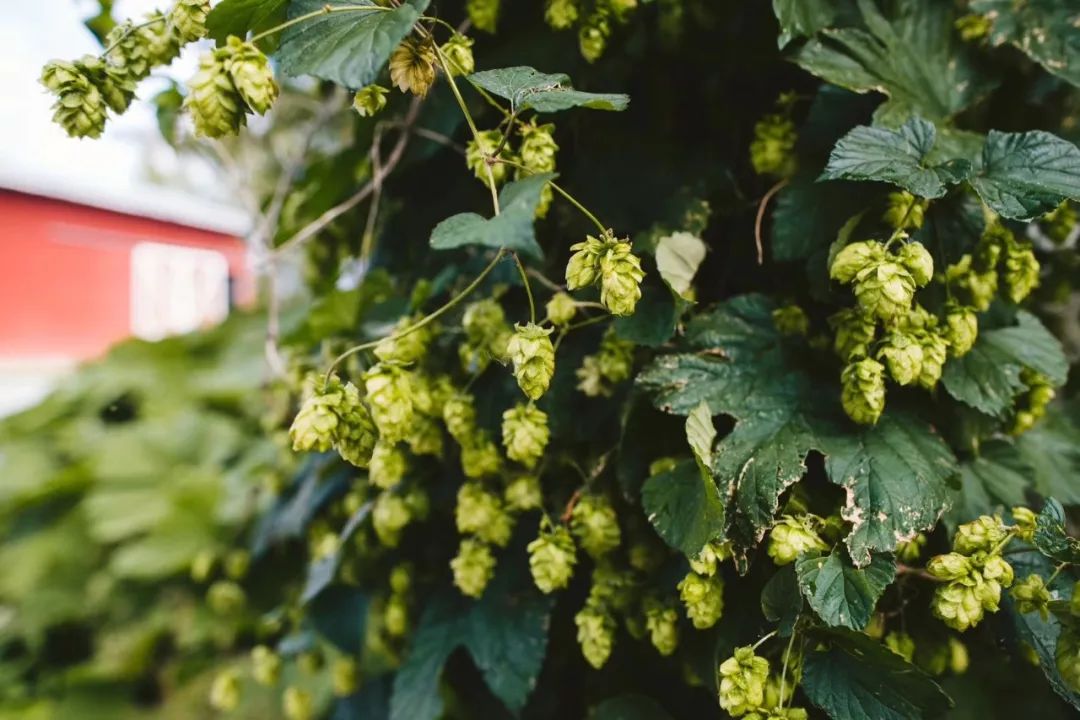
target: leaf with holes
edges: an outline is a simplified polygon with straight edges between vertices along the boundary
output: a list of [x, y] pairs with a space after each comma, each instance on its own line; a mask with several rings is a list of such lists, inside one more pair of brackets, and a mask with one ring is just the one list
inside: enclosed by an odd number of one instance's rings
[[629, 98], [626, 94], [594, 93], [578, 91], [572, 88], [569, 76], [562, 74], [544, 74], [530, 67], [518, 66], [477, 72], [467, 77], [473, 84], [511, 102], [512, 109], [519, 112], [528, 109], [543, 113], [551, 113], [578, 107], [601, 110], [620, 111], [628, 108]]

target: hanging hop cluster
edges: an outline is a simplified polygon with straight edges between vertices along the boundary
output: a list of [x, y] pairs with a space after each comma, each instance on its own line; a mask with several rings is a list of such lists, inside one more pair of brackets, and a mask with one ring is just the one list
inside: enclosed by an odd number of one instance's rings
[[337, 377], [331, 377], [324, 381], [322, 377], [312, 377], [307, 384], [307, 396], [289, 429], [294, 451], [301, 452], [315, 451], [324, 453], [334, 447], [345, 460], [359, 467], [368, 467], [378, 435], [375, 424], [358, 388], [351, 383], [342, 383]]
[[565, 588], [571, 579], [576, 561], [576, 548], [569, 530], [564, 525], [552, 525], [546, 517], [542, 519], [538, 537], [527, 545], [530, 569], [535, 584], [544, 594], [549, 594], [557, 590]]
[[1013, 303], [1022, 303], [1039, 284], [1040, 266], [1030, 242], [1017, 240], [1014, 234], [998, 220], [988, 225], [973, 253], [963, 255], [960, 260], [946, 268], [945, 280], [952, 294], [980, 313], [986, 311], [996, 296], [1000, 286], [1004, 286], [1004, 295]]
[[1002, 557], [1001, 552], [1012, 534], [997, 516], [982, 516], [972, 522], [959, 526], [953, 542], [953, 552], [933, 557], [927, 565], [927, 572], [944, 582], [936, 588], [931, 607], [933, 614], [947, 625], [958, 631], [967, 630], [980, 622], [986, 611], [994, 612], [998, 611], [1002, 588], [1012, 585], [1014, 578], [1013, 567]]
[[580, 52], [587, 61], [593, 62], [603, 55], [613, 30], [613, 25], [625, 24], [638, 5], [638, 0], [595, 0], [589, 4], [582, 0], [548, 0], [545, 11], [545, 18], [550, 27], [556, 30], [568, 30], [577, 25]]
[[702, 550], [697, 557], [690, 562], [691, 570], [678, 585], [681, 600], [686, 608], [687, 616], [696, 629], [703, 630], [714, 626], [722, 616], [724, 607], [723, 594], [724, 584], [719, 571], [719, 563], [731, 555], [730, 546], [726, 544], [709, 543]]
[[230, 36], [224, 45], [204, 54], [199, 60], [199, 70], [188, 84], [189, 92], [183, 104], [191, 114], [197, 135], [215, 138], [235, 134], [246, 123], [247, 113], [266, 114], [277, 97], [279, 89], [267, 57], [252, 43]]
[[570, 520], [570, 528], [579, 545], [594, 559], [599, 559], [618, 547], [621, 541], [621, 533], [615, 509], [605, 496], [597, 494], [585, 494], [580, 497], [573, 507]]
[[571, 290], [587, 287], [599, 283], [601, 291], [601, 302], [612, 314], [620, 316], [632, 315], [641, 295], [640, 285], [644, 277], [639, 258], [632, 253], [629, 240], [617, 240], [611, 231], [606, 231], [600, 240], [589, 235], [584, 242], [570, 246], [574, 253], [569, 260], [566, 270], [567, 287]]
[[507, 353], [513, 365], [515, 377], [522, 392], [533, 401], [538, 400], [547, 390], [554, 374], [555, 364], [555, 352], [550, 337], [552, 329], [545, 329], [534, 323], [515, 326], [515, 330], [507, 345]]
[[758, 175], [770, 175], [786, 178], [793, 176], [797, 168], [797, 158], [795, 152], [795, 146], [798, 138], [794, 121], [787, 114], [779, 113], [766, 116], [754, 125], [754, 138], [750, 146], [751, 164]]
[[1021, 396], [1017, 404], [1010, 429], [1010, 433], [1014, 435], [1020, 435], [1033, 427], [1045, 414], [1046, 410], [1056, 393], [1052, 384], [1047, 377], [1028, 368], [1021, 370], [1020, 379], [1028, 389]]
[[459, 355], [463, 369], [468, 373], [477, 373], [485, 369], [493, 359], [501, 363], [507, 362], [507, 346], [513, 334], [501, 305], [493, 298], [487, 298], [469, 304], [464, 311], [462, 324], [466, 341], [459, 346]]
[[618, 337], [613, 327], [609, 327], [605, 332], [597, 353], [583, 358], [581, 367], [576, 370], [578, 381], [577, 388], [589, 397], [611, 396], [615, 385], [630, 378], [633, 366], [634, 344]]
[[575, 615], [578, 643], [583, 656], [592, 667], [599, 669], [605, 665], [612, 652], [617, 628], [616, 612], [626, 612], [632, 592], [628, 575], [615, 569], [610, 563], [598, 563], [592, 573], [590, 590], [584, 606]]
[[785, 691], [780, 693], [780, 679], [770, 676], [769, 661], [756, 655], [752, 646], [735, 648], [733, 656], [725, 660], [719, 667], [719, 698], [721, 707], [733, 717], [745, 716], [746, 720], [806, 720], [807, 712], [800, 708], [780, 708], [793, 692], [796, 682], [794, 677], [784, 684]]
[[507, 457], [530, 469], [534, 468], [542, 456], [550, 438], [547, 414], [530, 404], [520, 404], [504, 412], [502, 419], [502, 435]]
[[771, 530], [767, 552], [777, 566], [788, 565], [802, 555], [814, 551], [826, 551], [828, 547], [816, 530], [824, 525], [824, 521], [817, 516], [807, 514], [799, 516], [783, 515]]

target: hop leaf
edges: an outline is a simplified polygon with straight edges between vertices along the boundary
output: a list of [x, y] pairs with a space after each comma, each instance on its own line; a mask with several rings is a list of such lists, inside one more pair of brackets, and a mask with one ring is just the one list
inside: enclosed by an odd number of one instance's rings
[[797, 517], [785, 514], [773, 527], [770, 534], [768, 549], [768, 554], [779, 567], [790, 563], [800, 556], [811, 551], [823, 551], [829, 549], [825, 543], [811, 527], [812, 516], [805, 516]]
[[687, 615], [696, 629], [703, 630], [714, 626], [722, 616], [724, 604], [723, 599], [723, 582], [719, 575], [705, 576], [692, 572], [687, 574], [678, 585], [681, 600], [686, 608]]
[[455, 32], [447, 42], [440, 48], [449, 61], [448, 71], [454, 75], [471, 75], [475, 69], [475, 63], [472, 50], [474, 40], [464, 35]]
[[519, 386], [526, 396], [533, 400], [539, 399], [546, 391], [554, 374], [555, 360], [554, 348], [550, 339], [551, 329], [544, 329], [533, 323], [515, 326], [515, 332], [507, 346], [507, 353], [513, 364], [515, 376]]
[[388, 89], [376, 84], [372, 84], [361, 88], [355, 93], [353, 101], [353, 109], [362, 117], [371, 117], [377, 114], [386, 106], [387, 102]]
[[224, 49], [228, 53], [225, 66], [239, 95], [250, 110], [261, 115], [268, 111], [277, 97], [279, 90], [269, 60], [253, 43], [245, 42], [234, 36], [230, 36]]
[[462, 540], [457, 555], [450, 562], [455, 584], [465, 595], [476, 598], [481, 596], [494, 574], [495, 560], [490, 548], [487, 544], [479, 540], [468, 538]]
[[177, 0], [168, 16], [168, 23], [174, 30], [180, 42], [185, 43], [196, 41], [207, 35], [206, 19], [210, 11], [210, 0]]
[[633, 314], [635, 307], [641, 296], [640, 285], [645, 275], [641, 268], [640, 259], [631, 252], [631, 244], [627, 241], [616, 241], [608, 244], [600, 258], [601, 301], [613, 315], [626, 316]]
[[539, 536], [528, 544], [530, 570], [535, 584], [543, 593], [547, 594], [566, 587], [572, 575], [576, 561], [575, 547], [570, 532], [563, 526], [549, 527], [546, 520], [542, 523]]
[[434, 46], [429, 39], [421, 40], [407, 37], [392, 53], [389, 62], [391, 81], [403, 92], [410, 92], [419, 97], [424, 97], [434, 82], [436, 72], [435, 68], [436, 52]]
[[589, 602], [574, 616], [575, 624], [577, 628], [577, 639], [583, 655], [588, 663], [595, 669], [600, 669], [607, 661], [612, 651], [616, 627], [615, 619], [602, 605]]
[[616, 512], [604, 496], [591, 494], [582, 496], [574, 506], [571, 516], [570, 524], [571, 530], [583, 549], [596, 560], [620, 545], [621, 535]]
[[543, 454], [550, 437], [547, 421], [547, 415], [530, 403], [529, 405], [520, 404], [504, 413], [502, 426], [503, 440], [507, 455], [510, 459], [518, 462], [530, 469], [534, 467]]
[[845, 411], [851, 419], [858, 423], [869, 425], [875, 424], [885, 408], [885, 396], [884, 367], [881, 363], [869, 358], [850, 363], [844, 370], [841, 377], [842, 389], [841, 400]]

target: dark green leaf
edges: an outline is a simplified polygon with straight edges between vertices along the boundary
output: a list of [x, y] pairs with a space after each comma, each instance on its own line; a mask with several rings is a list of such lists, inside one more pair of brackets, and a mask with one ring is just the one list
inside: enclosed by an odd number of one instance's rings
[[1048, 132], [1004, 133], [991, 130], [983, 150], [981, 172], [971, 181], [981, 198], [994, 210], [1006, 218], [1030, 220], [1054, 209], [1064, 200], [1080, 198], [1080, 150], [1073, 144]]
[[696, 556], [709, 541], [723, 537], [725, 526], [724, 506], [716, 486], [712, 480], [704, 477], [694, 462], [684, 461], [673, 470], [652, 476], [645, 483], [642, 489], [642, 506], [657, 533], [672, 547], [691, 557]]
[[952, 501], [953, 492], [947, 481], [957, 470], [954, 455], [933, 429], [917, 418], [908, 414], [887, 412], [875, 426], [853, 434], [832, 436], [826, 447], [826, 469], [831, 481], [845, 489], [846, 499], [842, 512], [843, 518], [852, 524], [852, 529], [845, 541], [856, 565], [862, 567], [871, 561], [872, 553], [894, 551], [898, 544], [933, 526]]
[[547, 182], [555, 178], [556, 174], [546, 173], [531, 176], [506, 185], [499, 194], [501, 213], [493, 218], [487, 219], [475, 213], [462, 213], [451, 217], [438, 224], [432, 232], [430, 244], [433, 248], [443, 250], [473, 245], [495, 248], [505, 248], [522, 253], [536, 259], [542, 259], [543, 253], [535, 238], [534, 225], [535, 212], [543, 189]]
[[1080, 447], [1075, 440], [1080, 434], [1080, 428], [1063, 410], [1061, 406], [1052, 405], [1043, 419], [1033, 428], [1016, 439], [1016, 446], [1029, 469], [1039, 495], [1057, 498], [1066, 505], [1080, 505], [1080, 483], [1075, 482], [1075, 478], [1080, 477]]
[[1038, 516], [1033, 541], [1035, 546], [1046, 556], [1058, 562], [1080, 563], [1080, 540], [1068, 536], [1065, 526], [1065, 517], [1064, 510], [1060, 503], [1054, 498], [1049, 498]]
[[846, 9], [847, 3], [834, 0], [773, 0], [773, 10], [781, 29], [777, 45], [782, 49], [795, 39], [814, 35], [818, 31], [831, 25], [842, 9]]
[[880, 554], [873, 555], [869, 564], [863, 568], [854, 567], [846, 551], [838, 545], [828, 556], [805, 556], [796, 560], [795, 565], [799, 587], [809, 604], [823, 621], [831, 626], [840, 626], [855, 630], [861, 630], [869, 623], [877, 602], [896, 574], [895, 562], [891, 556]]
[[221, 0], [208, 14], [206, 22], [210, 37], [219, 43], [223, 43], [228, 36], [246, 37], [249, 32], [256, 33], [266, 30], [278, 24], [285, 19], [286, 11], [290, 0]]
[[436, 597], [427, 605], [413, 638], [406, 659], [394, 678], [390, 720], [433, 720], [442, 714], [443, 703], [439, 693], [439, 683], [443, 666], [450, 655], [460, 644], [462, 623], [460, 603], [444, 595]]
[[1065, 383], [1068, 367], [1061, 344], [1042, 324], [1036, 317], [1022, 310], [1018, 315], [1018, 325], [1011, 327], [981, 331], [972, 350], [960, 358], [950, 360], [944, 368], [942, 382], [946, 389], [954, 398], [990, 415], [1002, 416], [1011, 409], [1014, 397], [1026, 387], [1020, 378], [1021, 369], [1028, 367], [1048, 377], [1055, 386]]
[[654, 700], [646, 696], [637, 694], [627, 694], [607, 699], [592, 708], [588, 716], [588, 720], [671, 720], [671, 716]]
[[1074, 85], [1080, 86], [1080, 28], [1075, 21], [1077, 8], [1073, 2], [1058, 0], [1030, 0], [1020, 3], [1009, 0], [972, 0], [970, 11], [992, 17], [993, 24], [989, 37], [991, 44], [998, 46], [1009, 42], [1039, 63], [1048, 71], [1063, 78]]
[[844, 179], [888, 182], [901, 187], [916, 195], [926, 198], [938, 198], [945, 194], [949, 186], [966, 179], [971, 170], [970, 163], [962, 159], [933, 166], [924, 161], [935, 145], [936, 130], [933, 124], [920, 118], [913, 118], [895, 131], [879, 127], [860, 126], [851, 131], [838, 142], [821, 177], [827, 180]]
[[370, 7], [375, 9], [340, 10], [325, 13], [290, 27], [284, 31], [277, 58], [283, 71], [290, 76], [309, 75], [351, 88], [360, 88], [373, 82], [386, 64], [393, 50], [408, 34], [428, 4], [430, 0], [409, 0], [398, 7], [389, 9], [383, 8], [368, 0], [292, 0], [289, 7], [290, 19], [317, 11], [325, 7]]
[[512, 109], [519, 111], [530, 109], [540, 112], [555, 112], [576, 107], [604, 110], [621, 111], [629, 105], [629, 96], [622, 94], [601, 94], [578, 91], [571, 88], [569, 75], [561, 74], [544, 74], [530, 67], [519, 66], [478, 72], [468, 77], [472, 83], [511, 102]]
[[307, 609], [306, 617], [316, 631], [343, 652], [358, 656], [364, 648], [365, 637], [365, 628], [369, 602], [368, 596], [355, 586], [335, 585], [326, 588], [311, 602]]
[[761, 597], [761, 603], [762, 613], [768, 621], [778, 623], [781, 635], [788, 636], [793, 628], [796, 620], [803, 607], [803, 599], [796, 576], [794, 564], [790, 564], [779, 569], [764, 586]]
[[614, 323], [615, 332], [620, 338], [649, 347], [657, 347], [671, 339], [675, 332], [679, 313], [679, 308], [676, 300], [668, 288], [659, 282], [649, 282], [648, 277], [642, 286], [642, 298], [638, 303], [633, 314], [629, 316], [617, 318]]
[[991, 514], [1000, 506], [1010, 507], [1025, 504], [1025, 491], [1030, 485], [1031, 470], [1014, 446], [1008, 442], [991, 440], [980, 447], [980, 455], [961, 465], [961, 495], [948, 516], [957, 523], [967, 522], [980, 515]]
[[837, 630], [814, 631], [814, 638], [830, 643], [828, 649], [812, 651], [806, 655], [801, 686], [810, 700], [835, 720], [918, 720], [934, 717], [951, 706], [951, 701], [936, 683], [917, 668], [876, 641], [861, 633]]
[[807, 177], [799, 177], [779, 193], [772, 217], [771, 243], [773, 259], [782, 262], [806, 259], [828, 249], [842, 226], [853, 214], [852, 209], [867, 200], [867, 187], [857, 183], [841, 182], [818, 183]]

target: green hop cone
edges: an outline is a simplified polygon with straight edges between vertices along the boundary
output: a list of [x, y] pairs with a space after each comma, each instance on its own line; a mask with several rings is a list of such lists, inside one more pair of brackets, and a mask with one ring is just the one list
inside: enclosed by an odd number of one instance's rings
[[611, 28], [606, 13], [599, 11], [590, 14], [579, 28], [578, 38], [579, 50], [583, 58], [592, 63], [599, 59], [606, 49], [608, 40], [611, 34]]
[[477, 29], [490, 33], [495, 33], [500, 12], [501, 0], [467, 0], [466, 9], [470, 20]]
[[453, 75], [471, 75], [475, 69], [475, 63], [472, 48], [474, 40], [462, 34], [455, 32], [447, 42], [442, 46], [441, 50], [449, 62], [449, 69]]
[[473, 172], [475, 177], [487, 186], [489, 182], [489, 168], [492, 177], [497, 185], [505, 181], [508, 170], [508, 165], [501, 163], [495, 163], [489, 166], [487, 158], [492, 157], [503, 141], [503, 134], [497, 130], [479, 131], [477, 136], [468, 142], [466, 146], [466, 165]]
[[678, 613], [674, 608], [653, 599], [646, 600], [644, 609], [646, 629], [653, 645], [662, 656], [670, 656], [678, 647]]
[[895, 631], [887, 634], [882, 643], [892, 652], [902, 657], [908, 662], [912, 662], [916, 649], [914, 638], [906, 632]]
[[280, 92], [268, 59], [255, 45], [230, 35], [225, 48], [229, 53], [225, 66], [239, 95], [250, 110], [260, 115], [264, 114], [269, 110]]
[[1076, 692], [1080, 692], [1080, 631], [1075, 626], [1067, 625], [1062, 630], [1058, 639], [1055, 651], [1055, 659], [1057, 668], [1065, 682]]
[[462, 393], [457, 393], [448, 398], [445, 402], [442, 413], [444, 422], [450, 435], [462, 445], [466, 444], [473, 436], [476, 428], [476, 412], [472, 396]]
[[[1014, 571], [1011, 565], [1001, 555], [993, 555], [985, 559], [981, 572], [984, 579], [996, 582], [1004, 587], [1008, 587], [1012, 585], [1014, 580]], [[980, 557], [976, 556], [976, 561]]]
[[925, 219], [925, 212], [929, 204], [928, 201], [919, 199], [907, 191], [897, 191], [889, 193], [888, 200], [888, 205], [882, 219], [896, 230], [915, 229], [921, 228]]
[[881, 243], [874, 241], [862, 241], [849, 244], [840, 250], [832, 260], [830, 267], [830, 277], [843, 284], [851, 284], [859, 274], [883, 261], [886, 256], [885, 248]]
[[890, 375], [899, 385], [909, 385], [917, 381], [921, 374], [924, 354], [922, 347], [913, 337], [900, 332], [894, 332], [886, 336], [884, 343], [878, 352], [878, 358], [885, 360]]
[[750, 146], [751, 162], [755, 172], [760, 175], [775, 175], [783, 178], [792, 177], [797, 167], [797, 160], [794, 150], [798, 138], [794, 122], [784, 114], [772, 114], [763, 118], [754, 125], [754, 138]]
[[710, 577], [716, 574], [720, 563], [733, 556], [732, 545], [730, 541], [719, 542], [714, 540], [705, 545], [696, 557], [689, 558], [689, 564], [694, 573]]
[[44, 67], [41, 78], [41, 83], [58, 97], [53, 106], [53, 121], [62, 127], [69, 136], [80, 138], [86, 137], [97, 138], [104, 132], [106, 121], [106, 100], [102, 92], [83, 67], [78, 64], [61, 61], [52, 61]]
[[843, 407], [848, 416], [857, 423], [868, 425], [875, 424], [885, 408], [885, 394], [884, 365], [870, 358], [866, 358], [849, 364], [844, 370], [841, 376], [842, 390], [841, 398]]
[[211, 584], [206, 593], [206, 602], [210, 609], [216, 614], [223, 616], [233, 616], [242, 611], [247, 602], [247, 597], [242, 587], [235, 582], [228, 580], [220, 580]]
[[600, 258], [601, 303], [613, 314], [619, 316], [631, 316], [641, 296], [640, 286], [644, 276], [639, 258], [631, 252], [631, 244], [627, 241], [618, 241], [609, 244]]
[[250, 656], [252, 676], [258, 684], [265, 686], [272, 686], [278, 683], [280, 676], [282, 661], [280, 656], [268, 647], [264, 645], [258, 645], [252, 649]]
[[719, 575], [705, 576], [692, 572], [687, 574], [677, 586], [680, 592], [680, 598], [686, 609], [687, 616], [695, 628], [701, 630], [713, 627], [722, 616], [724, 604], [723, 599], [723, 582]]
[[373, 352], [381, 361], [409, 364], [419, 361], [427, 353], [428, 347], [433, 336], [430, 326], [422, 326], [414, 330], [408, 330], [416, 323], [412, 317], [404, 317], [398, 321], [392, 334], [380, 342], [375, 348]]
[[532, 474], [522, 474], [511, 480], [505, 488], [503, 497], [505, 504], [510, 511], [521, 512], [542, 508], [542, 497], [540, 481], [538, 477]]
[[918, 337], [923, 350], [923, 360], [918, 382], [924, 389], [931, 390], [935, 388], [942, 375], [944, 365], [947, 359], [949, 345], [947, 340], [935, 332], [926, 332]]
[[502, 425], [503, 443], [506, 449], [507, 457], [522, 464], [527, 468], [532, 469], [543, 455], [549, 440], [550, 434], [547, 415], [531, 404], [520, 404], [505, 412], [502, 417]]
[[181, 43], [188, 43], [201, 39], [207, 35], [206, 20], [211, 8], [210, 0], [177, 0], [175, 4], [169, 13], [167, 20]]
[[984, 617], [984, 608], [980, 596], [975, 592], [981, 580], [970, 575], [937, 587], [931, 602], [931, 610], [934, 616], [941, 620], [952, 629], [962, 632], [976, 625]]
[[583, 655], [586, 660], [593, 668], [598, 669], [604, 666], [611, 654], [615, 637], [616, 625], [615, 619], [607, 609], [600, 604], [591, 602], [587, 602], [585, 606], [575, 615], [574, 619], [577, 630], [577, 639]]
[[1053, 211], [1042, 218], [1040, 223], [1044, 231], [1053, 242], [1058, 245], [1064, 244], [1071, 235], [1073, 231], [1080, 222], [1080, 217], [1070, 201], [1066, 200]]
[[312, 392], [302, 405], [289, 430], [293, 450], [297, 452], [326, 452], [332, 448], [336, 440], [341, 422], [340, 410], [344, 400], [344, 387], [337, 378], [332, 377], [325, 384], [319, 377], [311, 380]]
[[472, 534], [487, 543], [502, 547], [508, 543], [512, 532], [512, 521], [505, 509], [499, 496], [486, 490], [483, 485], [477, 482], [465, 482], [459, 490], [455, 508], [455, 520], [458, 531], [464, 534]]
[[968, 42], [972, 42], [981, 40], [987, 37], [993, 29], [993, 22], [991, 18], [986, 16], [975, 13], [970, 13], [959, 17], [955, 20], [954, 25], [963, 41]]
[[154, 65], [151, 46], [146, 35], [137, 31], [131, 19], [119, 24], [106, 36], [105, 43], [106, 47], [111, 48], [107, 54], [107, 62], [125, 76], [137, 82], [147, 77]]
[[547, 0], [545, 11], [545, 20], [552, 29], [559, 30], [569, 29], [578, 20], [579, 14], [578, 0]]
[[619, 338], [616, 333], [614, 327], [609, 327], [603, 336], [596, 359], [598, 369], [601, 376], [608, 383], [615, 384], [629, 379], [632, 373], [634, 354], [634, 343]]
[[599, 559], [620, 545], [621, 533], [616, 512], [608, 500], [602, 495], [588, 494], [581, 496], [573, 508], [570, 521], [570, 528], [582, 548], [594, 559]]
[[457, 555], [451, 561], [450, 565], [453, 573], [454, 583], [462, 593], [470, 597], [479, 598], [483, 593], [494, 573], [495, 559], [489, 546], [480, 540], [467, 538], [461, 541]]
[[339, 420], [335, 437], [335, 446], [342, 458], [358, 467], [367, 467], [371, 459], [377, 440], [377, 430], [368, 407], [364, 404], [357, 387], [350, 382], [344, 385], [342, 399], [337, 408]]
[[854, 287], [857, 302], [864, 312], [875, 316], [886, 323], [894, 323], [907, 314], [911, 308], [916, 286], [915, 277], [899, 262], [883, 261], [861, 271], [856, 277]]
[[973, 309], [955, 305], [947, 307], [945, 322], [944, 336], [949, 345], [949, 353], [954, 357], [960, 357], [966, 354], [973, 346], [978, 334], [978, 319]]
[[391, 82], [405, 93], [411, 93], [418, 97], [424, 97], [435, 81], [436, 73], [435, 63], [437, 58], [435, 47], [430, 38], [421, 39], [410, 37], [402, 41], [390, 56], [389, 65]]
[[576, 314], [577, 309], [575, 301], [568, 293], [562, 292], [557, 292], [546, 305], [546, 311], [549, 319], [555, 326], [563, 326], [567, 325], [572, 321]]
[[897, 546], [897, 558], [906, 563], [913, 563], [919, 559], [928, 540], [927, 536], [922, 533], [918, 533], [910, 540], [903, 542]]
[[955, 551], [966, 555], [970, 555], [977, 552], [988, 552], [1004, 540], [1007, 534], [1007, 530], [999, 517], [983, 515], [971, 522], [958, 526], [953, 542]]
[[972, 569], [972, 564], [968, 557], [959, 553], [953, 552], [932, 557], [927, 564], [927, 570], [933, 577], [943, 580], [956, 580], [968, 576]]
[[442, 431], [436, 421], [429, 417], [423, 416], [415, 416], [413, 424], [413, 431], [406, 440], [410, 450], [415, 455], [426, 455], [438, 457], [443, 454], [444, 448]]
[[580, 289], [594, 284], [600, 276], [600, 259], [606, 248], [605, 243], [591, 236], [587, 236], [585, 241], [571, 246], [570, 250], [574, 251], [569, 260], [566, 269], [565, 277], [568, 290]]
[[585, 356], [581, 366], [574, 372], [578, 380], [577, 389], [589, 397], [609, 396], [612, 392], [611, 387], [605, 382], [601, 368], [599, 356]]
[[405, 455], [396, 445], [384, 442], [377, 442], [374, 447], [370, 460], [369, 471], [369, 480], [374, 486], [386, 490], [392, 488], [398, 484], [404, 476], [407, 465]]
[[334, 660], [331, 669], [331, 684], [335, 697], [346, 697], [355, 693], [359, 686], [359, 669], [357, 661], [353, 658], [346, 656], [342, 656]]
[[475, 431], [471, 437], [461, 446], [461, 463], [463, 472], [466, 477], [476, 479], [498, 474], [502, 468], [502, 459], [497, 446], [491, 439], [486, 431]]
[[382, 619], [384, 628], [391, 637], [400, 638], [405, 636], [409, 629], [409, 616], [407, 603], [400, 595], [392, 595], [387, 601], [383, 611]]
[[1026, 299], [1039, 284], [1040, 265], [1030, 243], [1014, 243], [1007, 246], [1002, 277], [1008, 299], [1014, 303], [1019, 303]]
[[1017, 609], [1020, 613], [1038, 612], [1044, 621], [1048, 619], [1049, 613], [1049, 604], [1052, 598], [1049, 589], [1040, 575], [1033, 573], [1016, 584], [1011, 590], [1012, 597], [1016, 603]]
[[1030, 543], [1033, 539], [1035, 530], [1037, 525], [1037, 514], [1029, 508], [1021, 506], [1011, 508], [1012, 517], [1015, 524], [1014, 529], [1018, 538]]
[[772, 311], [771, 317], [774, 325], [781, 334], [795, 336], [806, 336], [809, 330], [809, 320], [804, 310], [796, 305], [786, 305]]
[[812, 516], [805, 516], [797, 517], [789, 515], [785, 515], [774, 525], [770, 533], [769, 543], [767, 552], [777, 566], [787, 565], [803, 554], [812, 551], [823, 551], [828, 549], [824, 542], [812, 528]]
[[555, 362], [554, 348], [550, 339], [551, 329], [544, 329], [533, 323], [515, 326], [515, 332], [507, 346], [507, 353], [514, 366], [514, 373], [519, 386], [526, 396], [533, 400], [539, 399], [546, 391], [554, 374]]
[[209, 550], [202, 550], [195, 556], [190, 565], [189, 572], [191, 579], [197, 583], [203, 583], [210, 579], [215, 567], [217, 559], [215, 553]]
[[234, 83], [228, 69], [232, 54], [228, 48], [218, 48], [201, 55], [199, 62], [199, 70], [188, 84], [188, 92], [183, 105], [190, 113], [194, 123], [196, 135], [215, 138], [236, 134], [246, 122], [245, 103]]
[[382, 111], [386, 107], [389, 89], [376, 84], [371, 84], [357, 90], [354, 96], [353, 103], [353, 108], [360, 117], [372, 117]]
[[719, 667], [720, 686], [719, 699], [721, 707], [731, 715], [736, 718], [762, 706], [764, 701], [765, 687], [769, 674], [769, 664], [767, 660], [756, 656], [752, 647], [747, 646], [735, 649], [733, 656], [725, 660]]
[[237, 709], [240, 703], [240, 693], [241, 689], [240, 678], [237, 672], [233, 670], [227, 670], [217, 674], [212, 682], [208, 700], [211, 707], [221, 712], [231, 712]]
[[843, 309], [832, 316], [829, 320], [831, 327], [835, 330], [834, 350], [839, 357], [845, 361], [849, 362], [854, 359], [867, 356], [871, 345], [875, 338], [877, 325], [874, 317], [863, 313], [856, 309]]
[[407, 438], [411, 431], [411, 426], [414, 416], [414, 407], [412, 397], [412, 390], [409, 373], [397, 364], [378, 363], [364, 373], [363, 378], [372, 417], [382, 440], [389, 443], [395, 443]]
[[556, 155], [559, 147], [555, 141], [553, 135], [555, 128], [554, 124], [537, 125], [534, 120], [521, 126], [520, 131], [521, 141], [518, 151], [521, 163], [533, 173], [544, 173], [553, 172], [556, 168]]
[[282, 710], [286, 720], [313, 720], [315, 713], [314, 701], [310, 691], [293, 686], [289, 686], [284, 692], [282, 698]]
[[1080, 581], [1077, 581], [1073, 587], [1069, 602], [1069, 612], [1074, 617], [1080, 617]]
[[236, 549], [229, 552], [226, 556], [223, 563], [226, 576], [234, 580], [241, 580], [247, 575], [251, 562], [251, 556], [248, 551], [241, 549]]
[[395, 492], [384, 491], [376, 499], [372, 509], [372, 526], [381, 544], [387, 547], [396, 547], [400, 541], [401, 533], [412, 519], [412, 513], [406, 500]]
[[948, 639], [949, 658], [948, 663], [950, 671], [954, 674], [959, 675], [964, 674], [968, 669], [970, 662], [969, 654], [966, 646], [960, 640], [955, 637], [950, 636]]
[[897, 256], [901, 264], [911, 275], [919, 287], [923, 287], [928, 284], [933, 277], [934, 269], [933, 258], [924, 246], [918, 242], [911, 242], [904, 245], [900, 250]]
[[164, 21], [159, 21], [148, 24], [136, 31], [141, 35], [146, 47], [152, 66], [162, 66], [170, 64], [180, 53], [180, 40], [174, 28]]
[[544, 594], [549, 594], [559, 589], [565, 588], [571, 579], [576, 561], [576, 549], [570, 532], [563, 525], [552, 527], [544, 520], [541, 525], [539, 536], [527, 545], [530, 569], [535, 584]]

